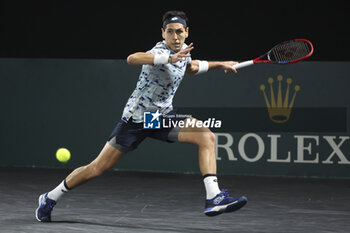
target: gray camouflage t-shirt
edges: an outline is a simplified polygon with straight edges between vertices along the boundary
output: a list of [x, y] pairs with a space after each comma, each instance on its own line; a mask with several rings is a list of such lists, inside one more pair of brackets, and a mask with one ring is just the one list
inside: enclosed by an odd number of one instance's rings
[[[160, 113], [165, 114], [169, 112], [173, 109], [172, 103], [174, 95], [184, 76], [187, 66], [191, 61], [191, 57], [186, 57], [184, 61], [179, 61], [175, 63], [158, 65], [143, 65], [136, 87], [132, 94], [129, 98], [123, 112], [122, 120], [126, 122], [132, 117], [134, 123], [138, 123], [143, 122], [143, 113], [146, 111], [155, 111], [159, 110]], [[150, 50], [146, 53], [159, 54], [168, 54], [170, 55], [175, 53], [166, 44], [164, 41], [158, 43]], [[184, 44], [182, 49], [186, 48], [187, 44]]]

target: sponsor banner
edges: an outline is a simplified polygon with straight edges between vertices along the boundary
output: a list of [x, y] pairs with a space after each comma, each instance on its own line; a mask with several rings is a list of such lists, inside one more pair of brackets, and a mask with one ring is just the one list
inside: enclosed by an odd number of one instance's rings
[[[267, 162], [282, 163], [303, 163], [307, 164], [311, 163], [316, 164], [320, 163], [325, 164], [335, 164], [350, 165], [350, 157], [347, 153], [349, 149], [350, 135], [332, 135], [288, 134], [280, 134], [276, 133], [272, 134], [268, 134], [248, 133], [244, 134], [216, 133], [217, 140], [216, 144], [217, 160], [221, 160], [224, 155], [228, 158], [229, 161], [237, 161], [238, 157], [234, 155], [234, 151], [237, 151], [242, 161], [251, 162], [256, 162], [262, 159]], [[218, 152], [220, 148], [222, 151]]]
[[247, 174], [254, 170], [256, 174], [265, 175], [299, 176], [312, 177], [345, 177], [350, 178], [349, 168], [350, 170], [350, 134], [345, 134], [341, 135], [337, 134], [332, 134], [288, 133], [284, 132], [278, 133], [263, 133], [249, 132], [245, 133], [229, 132], [224, 133], [216, 133], [217, 140], [216, 143], [216, 151], [218, 166], [223, 173], [229, 173], [234, 170], [238, 173]]

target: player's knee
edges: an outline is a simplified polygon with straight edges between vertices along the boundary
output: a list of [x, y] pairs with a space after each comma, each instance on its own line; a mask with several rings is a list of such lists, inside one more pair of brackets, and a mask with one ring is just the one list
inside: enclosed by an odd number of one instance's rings
[[199, 145], [202, 146], [211, 147], [215, 146], [216, 136], [214, 133], [209, 130], [208, 131], [202, 132], [200, 133], [199, 140]]
[[214, 146], [215, 146], [216, 140], [216, 136], [213, 132], [209, 131], [207, 134], [209, 135], [207, 135], [208, 139], [207, 139], [210, 144]]

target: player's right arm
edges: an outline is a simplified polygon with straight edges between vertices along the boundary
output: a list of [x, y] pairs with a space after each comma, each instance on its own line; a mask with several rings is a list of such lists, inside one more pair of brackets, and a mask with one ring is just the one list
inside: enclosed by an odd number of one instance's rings
[[[158, 64], [174, 63], [178, 61], [185, 60], [186, 57], [192, 56], [188, 53], [193, 49], [193, 43], [192, 43], [184, 49], [170, 56], [164, 53], [162, 54], [156, 54], [141, 52], [137, 52], [132, 54], [127, 57], [127, 63], [130, 65], [145, 65], [143, 64], [153, 65], [158, 62]], [[158, 56], [158, 60], [157, 57], [156, 56]]]
[[137, 52], [132, 54], [127, 57], [127, 63], [130, 65], [142, 65], [146, 64], [153, 65], [154, 63], [154, 57], [155, 55], [151, 53], [139, 52]]

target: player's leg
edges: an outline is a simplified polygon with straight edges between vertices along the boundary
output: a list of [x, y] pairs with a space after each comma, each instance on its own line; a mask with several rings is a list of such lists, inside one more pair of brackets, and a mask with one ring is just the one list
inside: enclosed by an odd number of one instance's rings
[[140, 144], [149, 133], [148, 131], [144, 131], [142, 127], [143, 123], [133, 123], [131, 120], [127, 122], [120, 121], [115, 128], [109, 138], [108, 141], [95, 160], [93, 160], [90, 164], [78, 168], [68, 175], [66, 179], [59, 184], [56, 188], [49, 192], [44, 194], [39, 197], [39, 206], [36, 212], [36, 217], [38, 221], [44, 222], [51, 221], [51, 212], [53, 207], [62, 195], [70, 190], [95, 177], [100, 175], [105, 171], [113, 167], [125, 153], [134, 149]]
[[104, 147], [101, 151], [99, 155], [90, 164], [78, 168], [68, 175], [66, 179], [59, 184], [56, 188], [47, 193], [43, 194], [39, 197], [39, 206], [36, 210], [36, 217], [38, 221], [43, 222], [51, 222], [51, 212], [53, 208], [56, 204], [59, 199], [69, 190], [76, 187], [93, 178], [102, 174], [106, 171], [111, 168], [117, 163], [124, 153], [116, 148], [112, 146], [107, 142]]
[[[206, 198], [211, 199], [220, 193], [216, 175], [217, 171], [216, 159], [215, 148], [216, 135], [207, 128], [203, 127], [200, 128], [196, 127], [187, 127], [181, 129], [178, 135], [178, 141], [181, 142], [194, 144], [198, 146], [198, 158], [200, 171], [203, 177], [206, 190]], [[196, 120], [193, 118], [189, 118], [190, 121]]]
[[89, 164], [85, 166], [80, 167], [76, 169], [70, 174], [69, 174], [65, 180], [66, 182], [66, 188], [72, 189], [89, 180], [102, 174], [106, 171], [115, 166], [120, 159], [124, 153], [117, 149], [113, 147], [107, 142], [104, 147], [98, 156]]
[[[178, 141], [181, 142], [194, 144], [198, 146], [199, 166], [201, 174], [204, 176], [208, 174], [216, 174], [217, 170], [216, 163], [215, 146], [215, 142], [216, 138], [215, 134], [206, 128], [189, 127], [187, 128], [182, 128], [178, 135]], [[193, 121], [193, 118], [189, 119]]]
[[[216, 160], [215, 145], [216, 137], [214, 133], [207, 128], [203, 127], [200, 128], [196, 127], [187, 127], [181, 129], [178, 134], [178, 141], [181, 142], [194, 144], [198, 146], [199, 165], [200, 169], [203, 179], [206, 191], [206, 200], [205, 211], [204, 213], [208, 216], [214, 216], [226, 212], [231, 212], [239, 209], [245, 205], [247, 201], [247, 197], [229, 197], [227, 190], [220, 190], [218, 184], [216, 173], [217, 171], [216, 164]], [[192, 121], [196, 119], [191, 118], [187, 119]]]

